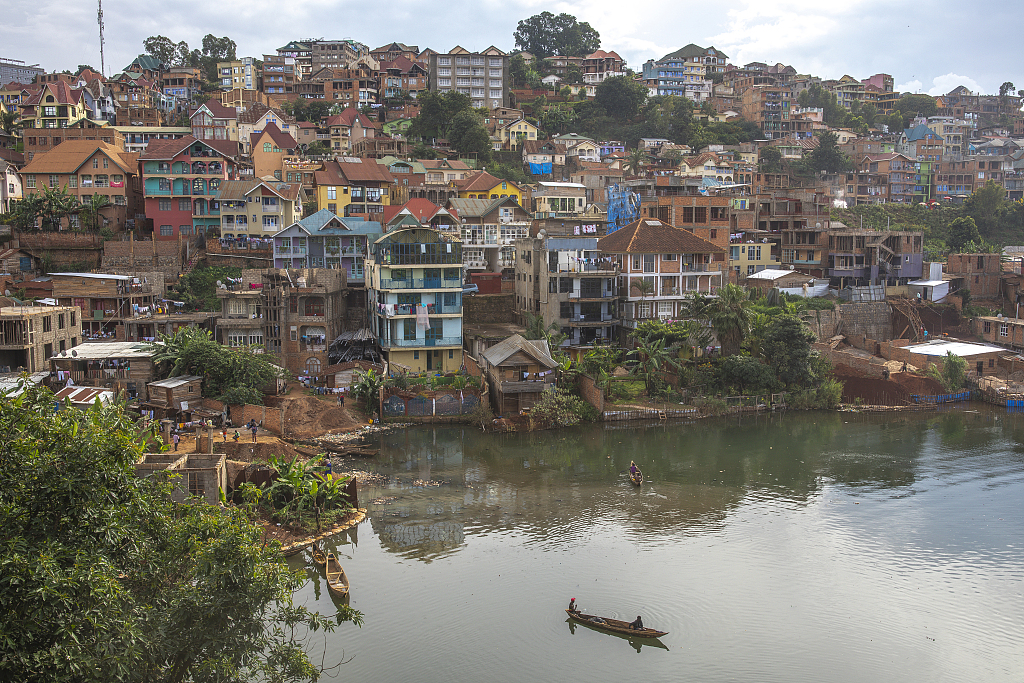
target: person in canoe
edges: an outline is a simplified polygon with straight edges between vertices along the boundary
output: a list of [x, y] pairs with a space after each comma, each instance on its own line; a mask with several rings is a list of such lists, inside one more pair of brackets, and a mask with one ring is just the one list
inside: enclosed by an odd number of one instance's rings
[[639, 472], [639, 468], [636, 465], [634, 461], [631, 461], [629, 468], [630, 477], [634, 479]]
[[569, 606], [568, 608], [570, 612], [577, 612], [580, 611], [576, 608], [575, 603], [575, 598], [573, 597], [570, 601]]
[[636, 630], [643, 630], [644, 628], [641, 616], [639, 614], [635, 621], [631, 622], [629, 625], [631, 629]]

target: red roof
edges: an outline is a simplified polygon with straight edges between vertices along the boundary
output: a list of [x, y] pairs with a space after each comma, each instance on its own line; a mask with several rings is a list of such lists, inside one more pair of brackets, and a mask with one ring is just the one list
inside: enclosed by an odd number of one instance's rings
[[598, 50], [586, 56], [585, 59], [600, 59], [611, 58], [621, 60], [621, 58], [618, 54], [613, 51], [611, 52], [607, 52], [603, 50]]
[[422, 223], [427, 223], [442, 208], [424, 198], [415, 198], [410, 200], [405, 205], [392, 205], [384, 207], [383, 222], [386, 223], [391, 221], [397, 214], [403, 210], [407, 210], [418, 220]]
[[[503, 181], [493, 176], [485, 171], [481, 171], [465, 179], [453, 181], [461, 192], [477, 192], [491, 189], [498, 185]], [[517, 185], [511, 181], [505, 181], [512, 184]]]
[[23, 104], [27, 106], [35, 105], [39, 105], [44, 97], [44, 92], [49, 91], [54, 97], [57, 104], [76, 105], [80, 102], [82, 95], [82, 90], [72, 90], [66, 81], [47, 82], [39, 91], [38, 91], [29, 96]]
[[372, 122], [357, 109], [350, 107], [344, 110], [339, 114], [328, 117], [325, 123], [329, 126], [352, 126], [357, 119], [363, 127], [374, 127]]
[[316, 185], [349, 185], [354, 183], [365, 182], [394, 183], [394, 179], [385, 167], [372, 159], [359, 159], [358, 161], [342, 162], [334, 161], [325, 163], [323, 169], [314, 173]]
[[650, 218], [642, 218], [598, 240], [598, 250], [609, 253], [710, 253], [723, 252], [724, 249], [686, 230], [674, 227], [659, 220]]
[[[172, 159], [180, 154], [198, 140], [191, 134], [178, 139], [154, 139], [150, 141], [140, 158], [144, 160], [168, 160]], [[238, 143], [227, 140], [207, 140], [200, 141], [225, 157], [232, 158], [238, 156]]]
[[254, 149], [260, 139], [268, 134], [277, 147], [283, 150], [297, 148], [297, 143], [291, 135], [281, 131], [275, 123], [269, 121], [262, 132], [255, 132], [251, 134], [250, 139]]
[[210, 98], [204, 105], [214, 118], [223, 119], [237, 119], [237, 113], [236, 109], [224, 106], [216, 100]]

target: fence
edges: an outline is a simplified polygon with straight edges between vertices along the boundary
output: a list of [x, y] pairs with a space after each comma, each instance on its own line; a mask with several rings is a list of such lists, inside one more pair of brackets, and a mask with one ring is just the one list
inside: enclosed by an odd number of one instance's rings
[[940, 395], [911, 395], [911, 400], [915, 403], [931, 403], [940, 404], [971, 401], [978, 397], [978, 390], [969, 390], [956, 393]]
[[437, 394], [433, 396], [420, 395], [409, 398], [394, 394], [383, 400], [383, 417], [387, 418], [404, 417], [434, 417], [466, 415], [472, 413], [479, 408], [482, 399], [475, 391], [465, 390], [459, 390], [452, 393]]

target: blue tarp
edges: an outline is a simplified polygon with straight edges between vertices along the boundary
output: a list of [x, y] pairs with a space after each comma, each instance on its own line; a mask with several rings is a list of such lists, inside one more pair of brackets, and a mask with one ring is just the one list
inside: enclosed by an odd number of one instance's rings
[[552, 174], [552, 162], [538, 163], [531, 163], [529, 164], [530, 168], [530, 173], [533, 175], [537, 175]]

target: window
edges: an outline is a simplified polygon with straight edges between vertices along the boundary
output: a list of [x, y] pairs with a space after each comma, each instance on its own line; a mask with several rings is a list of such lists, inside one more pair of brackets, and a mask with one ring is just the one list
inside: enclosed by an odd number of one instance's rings
[[559, 317], [565, 319], [571, 318], [573, 305], [571, 302], [560, 302], [560, 310]]
[[264, 143], [263, 148], [263, 152], [266, 153], [271, 153], [273, 148], [272, 144], [268, 142], [269, 143]]
[[64, 314], [58, 314], [57, 318], [58, 328], [59, 329], [64, 329], [65, 325], [65, 319]]
[[291, 326], [290, 331], [290, 340], [293, 341], [297, 341], [297, 327], [295, 326]]
[[36, 188], [36, 179], [35, 175], [26, 175], [26, 186], [29, 188]]
[[50, 174], [48, 178], [48, 184], [51, 189], [55, 189], [55, 188], [59, 187], [59, 176], [55, 174]]
[[403, 339], [407, 341], [411, 341], [416, 339], [416, 320], [406, 319], [403, 322]]
[[[158, 207], [160, 211], [171, 211], [171, 199], [158, 199]], [[184, 202], [188, 203], [190, 208], [191, 201], [185, 198]]]
[[999, 335], [1002, 337], [1008, 337], [1008, 325], [1009, 324], [1005, 323], [1000, 324]]
[[93, 160], [92, 158], [92, 168], [97, 169], [99, 166], [99, 160], [98, 158], [94, 158]]
[[160, 225], [160, 236], [173, 236], [174, 232], [173, 231], [173, 226], [169, 225]]
[[677, 259], [677, 254], [664, 254], [661, 258], [665, 261], [676, 261]]
[[991, 322], [989, 321], [984, 321], [983, 326], [983, 330], [985, 334], [989, 334], [991, 331]]
[[655, 272], [655, 254], [643, 254], [643, 272], [647, 273], [651, 273]]

